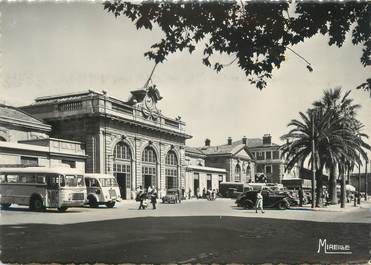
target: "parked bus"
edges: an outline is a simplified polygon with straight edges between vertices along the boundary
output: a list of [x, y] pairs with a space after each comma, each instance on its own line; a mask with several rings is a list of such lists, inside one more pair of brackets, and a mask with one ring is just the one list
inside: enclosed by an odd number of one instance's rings
[[40, 211], [46, 208], [56, 208], [61, 212], [66, 211], [68, 207], [74, 207], [83, 206], [86, 200], [86, 188], [83, 176], [84, 175], [73, 169], [65, 168], [24, 167], [26, 168], [0, 168], [0, 202], [2, 209], [8, 208], [13, 204], [24, 205], [29, 206], [31, 210]]
[[85, 182], [87, 189], [87, 197], [88, 203], [90, 207], [97, 207], [101, 204], [103, 204], [110, 208], [114, 207], [115, 203], [120, 200], [121, 196], [119, 187], [115, 177], [113, 175], [103, 174], [92, 174], [86, 173], [84, 177], [85, 177]]

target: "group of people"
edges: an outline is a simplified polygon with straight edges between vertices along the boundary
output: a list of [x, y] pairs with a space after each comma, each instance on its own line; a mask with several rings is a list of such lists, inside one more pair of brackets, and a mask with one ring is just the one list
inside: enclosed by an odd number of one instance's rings
[[138, 210], [139, 209], [146, 209], [148, 206], [148, 202], [149, 200], [152, 205], [153, 209], [156, 209], [157, 200], [158, 196], [157, 191], [154, 187], [153, 189], [150, 185], [147, 189], [142, 189], [142, 186], [139, 186], [137, 190], [136, 198], [137, 199], [135, 200], [140, 202]]
[[198, 199], [203, 198], [201, 199], [215, 200], [217, 197], [217, 190], [213, 189], [208, 189], [207, 191], [204, 187], [201, 194], [199, 188], [197, 188], [196, 193], [196, 198]]

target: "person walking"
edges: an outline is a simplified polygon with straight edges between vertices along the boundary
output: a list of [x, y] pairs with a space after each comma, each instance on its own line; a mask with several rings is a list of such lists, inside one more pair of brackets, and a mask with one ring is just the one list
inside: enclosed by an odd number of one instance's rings
[[200, 190], [201, 189], [197, 188], [196, 193], [195, 195], [198, 200], [200, 196], [200, 194], [199, 196], [200, 192]]
[[259, 190], [257, 194], [256, 202], [256, 206], [255, 207], [256, 213], [258, 213], [258, 209], [260, 209], [262, 213], [264, 213], [263, 206], [263, 197], [261, 193], [263, 191]]
[[140, 204], [138, 210], [143, 209], [145, 209], [145, 207], [143, 203], [144, 199], [145, 201], [147, 197], [147, 193], [146, 195], [145, 191], [140, 191], [140, 193], [138, 195], [139, 200]]
[[154, 210], [155, 208], [156, 210], [157, 198], [157, 193], [156, 189], [153, 189], [150, 195], [150, 199]]

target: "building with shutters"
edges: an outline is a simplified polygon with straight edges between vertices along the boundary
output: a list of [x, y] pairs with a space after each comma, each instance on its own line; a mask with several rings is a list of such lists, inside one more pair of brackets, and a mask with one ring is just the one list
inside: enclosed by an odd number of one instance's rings
[[138, 187], [147, 188], [151, 186], [158, 190], [160, 196], [165, 195], [168, 188], [185, 188], [185, 141], [192, 137], [185, 132], [185, 124], [179, 117], [171, 118], [164, 116], [157, 106], [157, 102], [162, 99], [159, 92], [154, 85], [147, 88], [131, 91], [131, 97], [126, 101], [111, 97], [104, 92], [86, 91], [61, 95], [41, 97], [37, 98], [33, 104], [22, 107], [23, 110], [41, 119], [52, 127], [51, 136], [84, 143], [87, 155], [86, 172], [93, 173], [111, 173], [115, 175], [119, 184], [123, 198], [129, 199], [135, 197], [135, 191]]

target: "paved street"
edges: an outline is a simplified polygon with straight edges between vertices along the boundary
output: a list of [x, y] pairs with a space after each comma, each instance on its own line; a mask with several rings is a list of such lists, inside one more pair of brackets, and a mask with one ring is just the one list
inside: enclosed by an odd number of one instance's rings
[[[95, 262], [116, 263], [120, 262], [167, 263], [171, 262], [184, 263], [238, 262], [243, 263], [282, 262], [290, 263], [299, 262], [353, 262], [357, 264], [367, 262], [370, 257], [369, 249], [370, 235], [370, 212], [366, 203], [360, 208], [347, 208], [344, 213], [334, 209], [324, 209], [316, 211], [294, 209], [285, 211], [267, 210], [265, 214], [257, 214], [251, 210], [241, 210], [233, 206], [233, 200], [222, 199], [215, 201], [186, 201], [179, 205], [167, 205], [159, 204], [157, 210], [148, 209], [139, 211], [136, 202], [124, 201], [114, 209], [101, 208], [97, 209], [81, 208], [70, 209], [65, 213], [58, 213], [54, 210], [40, 213], [31, 212], [22, 207], [1, 212], [1, 261], [22, 263], [33, 262], [49, 263], [53, 261], [58, 262]], [[349, 255], [343, 254], [331, 255], [317, 252], [320, 239], [326, 239], [328, 243], [348, 245], [353, 253]]]

